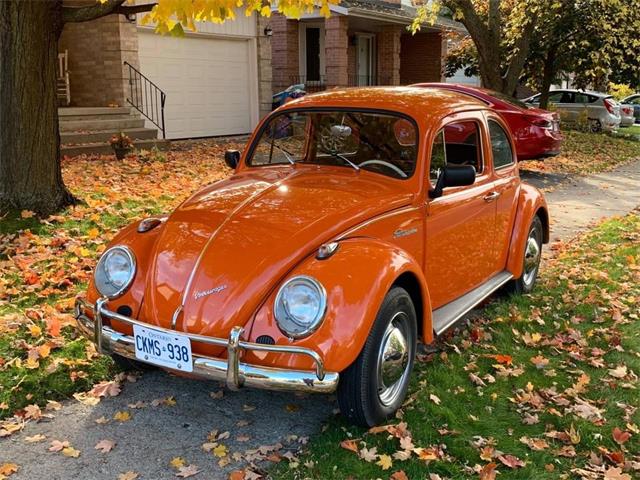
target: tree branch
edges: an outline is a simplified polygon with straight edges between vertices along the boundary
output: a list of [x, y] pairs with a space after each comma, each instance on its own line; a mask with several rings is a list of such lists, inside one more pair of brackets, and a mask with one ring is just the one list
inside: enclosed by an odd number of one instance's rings
[[151, 3], [149, 4], [145, 4], [128, 6], [122, 5], [116, 8], [112, 13], [118, 13], [123, 15], [140, 13], [151, 11], [153, 7], [157, 5], [157, 3]]
[[63, 22], [84, 22], [92, 20], [111, 14], [127, 14], [144, 12], [149, 11], [156, 5], [155, 3], [139, 5], [123, 6], [124, 0], [107, 0], [103, 3], [95, 2], [95, 4], [83, 7], [63, 7]]

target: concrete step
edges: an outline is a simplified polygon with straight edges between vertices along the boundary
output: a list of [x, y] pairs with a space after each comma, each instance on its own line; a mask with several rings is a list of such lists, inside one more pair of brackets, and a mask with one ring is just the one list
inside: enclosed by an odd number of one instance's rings
[[102, 115], [125, 115], [131, 113], [132, 108], [128, 107], [62, 107], [58, 109], [58, 114], [60, 118], [71, 116]]
[[[61, 155], [71, 157], [84, 154], [88, 155], [95, 154], [103, 155], [114, 154], [111, 145], [106, 142], [100, 142], [98, 143], [94, 143], [74, 145], [63, 145], [61, 148]], [[134, 141], [135, 148], [149, 150], [153, 148], [154, 146], [160, 150], [168, 150], [170, 147], [170, 143], [168, 140], [158, 139], [147, 139]]]
[[141, 114], [137, 113], [110, 114], [81, 115], [66, 115], [59, 118], [59, 124], [65, 124], [71, 121], [80, 121], [87, 122], [85, 121], [104, 120], [117, 120], [134, 119], [141, 118]]
[[61, 132], [76, 132], [80, 131], [84, 132], [97, 131], [104, 131], [109, 130], [118, 132], [127, 129], [144, 127], [145, 120], [141, 118], [128, 118], [124, 119], [117, 119], [83, 120], [79, 120], [60, 122], [59, 128]]
[[139, 139], [156, 139], [158, 135], [158, 130], [154, 128], [130, 128], [128, 129], [120, 130], [116, 131], [112, 130], [96, 131], [84, 132], [86, 131], [74, 132], [61, 132], [60, 135], [62, 144], [80, 144], [106, 142], [115, 134], [121, 131], [134, 140]]

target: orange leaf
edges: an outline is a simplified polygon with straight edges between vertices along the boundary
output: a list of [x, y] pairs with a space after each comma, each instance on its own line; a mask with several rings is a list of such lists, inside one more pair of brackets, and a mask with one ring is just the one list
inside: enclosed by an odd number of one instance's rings
[[355, 440], [345, 440], [340, 443], [340, 447], [357, 453], [358, 451], [357, 441]]
[[631, 436], [631, 433], [624, 431], [621, 430], [617, 427], [615, 427], [612, 432], [612, 434], [614, 441], [620, 445], [622, 445], [628, 441]]

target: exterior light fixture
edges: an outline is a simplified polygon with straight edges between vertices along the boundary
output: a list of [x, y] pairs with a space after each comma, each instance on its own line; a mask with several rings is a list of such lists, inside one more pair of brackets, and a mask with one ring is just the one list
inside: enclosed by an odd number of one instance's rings
[[271, 37], [273, 35], [273, 31], [271, 27], [270, 26], [266, 26], [264, 29], [264, 35], [268, 37]]

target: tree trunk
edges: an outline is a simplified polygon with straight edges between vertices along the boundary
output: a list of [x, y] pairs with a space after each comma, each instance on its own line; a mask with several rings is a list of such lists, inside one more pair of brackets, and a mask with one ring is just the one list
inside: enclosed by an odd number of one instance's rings
[[544, 61], [540, 100], [539, 103], [541, 109], [548, 109], [548, 103], [550, 88], [556, 73], [556, 68], [555, 66], [558, 46], [552, 46], [548, 51]]
[[60, 140], [58, 126], [56, 83], [58, 40], [62, 30], [62, 0], [34, 1], [4, 0], [0, 2], [0, 210], [12, 208], [30, 210], [46, 215], [76, 201], [63, 184], [60, 164]]

